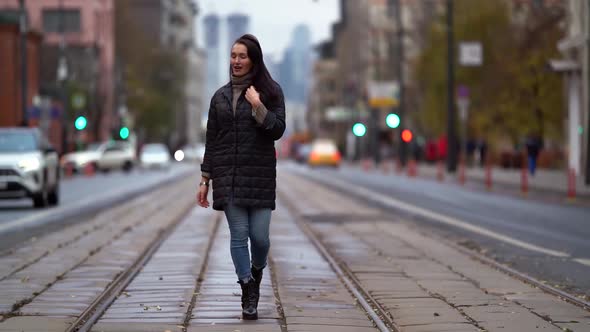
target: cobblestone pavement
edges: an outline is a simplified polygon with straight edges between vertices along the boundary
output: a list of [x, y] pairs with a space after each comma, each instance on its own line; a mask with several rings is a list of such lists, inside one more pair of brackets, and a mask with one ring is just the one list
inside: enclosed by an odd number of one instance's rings
[[[91, 330], [116, 332], [147, 331], [278, 331], [379, 331], [343, 280], [352, 280], [386, 317], [400, 331], [590, 331], [590, 312], [565, 302], [506, 275], [465, 255], [432, 234], [427, 233], [408, 222], [289, 173], [281, 172], [279, 176], [279, 200], [271, 222], [271, 256], [262, 282], [258, 321], [241, 321], [240, 316], [240, 288], [237, 283], [229, 251], [229, 232], [225, 218], [220, 212], [196, 207], [194, 203], [196, 178], [184, 179], [57, 232], [38, 237], [0, 254], [0, 331], [66, 331], [99, 304], [113, 286], [119, 284], [121, 288], [99, 314]], [[308, 235], [306, 229], [312, 230], [329, 254], [346, 273], [340, 274]], [[121, 277], [137, 265], [137, 271], [125, 284]], [[136, 265], [143, 256], [146, 264]]]

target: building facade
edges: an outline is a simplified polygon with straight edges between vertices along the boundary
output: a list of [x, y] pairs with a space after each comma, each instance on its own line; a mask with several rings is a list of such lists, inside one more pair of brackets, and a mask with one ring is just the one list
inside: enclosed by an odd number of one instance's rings
[[[21, 38], [18, 20], [5, 18], [0, 15], [0, 57], [2, 64], [0, 67], [0, 108], [2, 111], [0, 115], [0, 126], [6, 127], [11, 126], [18, 126], [24, 123], [24, 114], [22, 102], [22, 67], [23, 55], [21, 51]], [[39, 65], [40, 61], [41, 39], [41, 34], [34, 32], [28, 32], [27, 37], [27, 77], [26, 108], [30, 108], [33, 104], [33, 99], [39, 95], [40, 88]]]
[[564, 124], [567, 140], [568, 168], [577, 175], [583, 178], [586, 185], [590, 185], [590, 150], [590, 71], [589, 67], [590, 59], [590, 2], [582, 0], [568, 0], [567, 5], [567, 12], [566, 35], [557, 45], [564, 58], [556, 59], [550, 62], [553, 69], [563, 75], [566, 94], [566, 100], [567, 118]]
[[186, 78], [183, 91], [185, 97], [175, 105], [170, 105], [174, 115], [174, 130], [170, 134], [167, 142], [170, 147], [176, 148], [189, 143], [195, 143], [201, 135], [200, 118], [203, 112], [203, 86], [204, 54], [197, 47], [194, 21], [198, 13], [198, 5], [192, 0], [126, 0], [125, 6], [135, 15], [140, 30], [144, 33], [148, 40], [156, 41], [154, 47], [180, 54], [186, 63]]
[[[30, 0], [25, 2], [29, 28], [41, 32], [43, 36], [41, 63], [41, 92], [59, 98], [60, 88], [65, 84], [75, 87], [75, 91], [68, 90], [66, 99], [66, 125], [68, 130], [73, 127], [73, 121], [70, 117], [78, 115], [86, 115], [90, 120], [89, 127], [90, 139], [107, 139], [111, 125], [114, 117], [114, 0]], [[19, 8], [18, 0], [0, 0], [0, 12], [13, 13]], [[84, 102], [71, 104], [70, 100], [74, 93], [82, 95]], [[68, 142], [76, 138], [70, 135]]]

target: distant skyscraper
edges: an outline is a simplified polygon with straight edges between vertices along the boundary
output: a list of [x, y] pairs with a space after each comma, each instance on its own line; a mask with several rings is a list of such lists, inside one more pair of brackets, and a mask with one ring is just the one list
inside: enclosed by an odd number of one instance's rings
[[285, 51], [282, 62], [280, 66], [280, 82], [283, 88], [286, 98], [292, 102], [302, 104], [306, 103], [308, 89], [310, 80], [311, 60], [311, 38], [309, 28], [304, 25], [298, 25], [294, 30], [292, 40], [289, 47]]
[[227, 21], [227, 26], [228, 46], [229, 44], [228, 50], [230, 49], [236, 39], [247, 33], [249, 29], [249, 18], [247, 15], [239, 14], [233, 14], [228, 16]]
[[208, 102], [220, 85], [219, 71], [220, 61], [220, 49], [219, 36], [220, 38], [219, 27], [220, 20], [217, 15], [211, 14], [203, 18], [205, 37], [204, 35], [205, 43], [205, 50], [207, 55], [206, 94], [205, 98]]

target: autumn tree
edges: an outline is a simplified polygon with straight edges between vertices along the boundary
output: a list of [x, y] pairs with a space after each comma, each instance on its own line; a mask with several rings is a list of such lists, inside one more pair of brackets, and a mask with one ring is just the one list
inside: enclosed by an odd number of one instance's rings
[[148, 34], [140, 28], [132, 11], [131, 2], [125, 1], [117, 1], [116, 16], [116, 49], [127, 106], [135, 119], [135, 129], [142, 134], [144, 141], [169, 141], [175, 126], [175, 118], [184, 97], [185, 75], [185, 59], [179, 52], [161, 47], [159, 40], [150, 40]]
[[[556, 46], [563, 33], [558, 26], [565, 16], [562, 7], [547, 7], [513, 6], [511, 1], [485, 1], [455, 0], [455, 50], [460, 41], [479, 41], [483, 44], [484, 62], [481, 67], [460, 67], [456, 64], [456, 84], [469, 87], [471, 103], [468, 124], [468, 136], [485, 138], [496, 146], [503, 142], [513, 145], [518, 144], [526, 134], [538, 133], [549, 139], [560, 142], [562, 138], [563, 105], [562, 78], [548, 69], [548, 61], [559, 56]], [[416, 74], [421, 93], [421, 110], [415, 114], [415, 119], [426, 134], [433, 137], [446, 132], [447, 79], [446, 32], [444, 14], [431, 24], [427, 46], [417, 62]]]

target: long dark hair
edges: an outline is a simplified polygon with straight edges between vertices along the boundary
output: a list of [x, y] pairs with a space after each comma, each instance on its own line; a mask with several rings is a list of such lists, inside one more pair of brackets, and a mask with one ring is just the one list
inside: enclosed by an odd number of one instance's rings
[[[271, 76], [264, 62], [262, 50], [257, 38], [250, 34], [246, 34], [238, 38], [234, 43], [234, 45], [238, 43], [246, 46], [248, 56], [253, 64], [251, 71], [253, 74], [253, 84], [256, 89], [261, 95], [261, 99], [267, 99], [265, 98], [274, 99], [279, 93], [279, 85]], [[231, 66], [230, 64], [230, 76], [231, 74]]]

